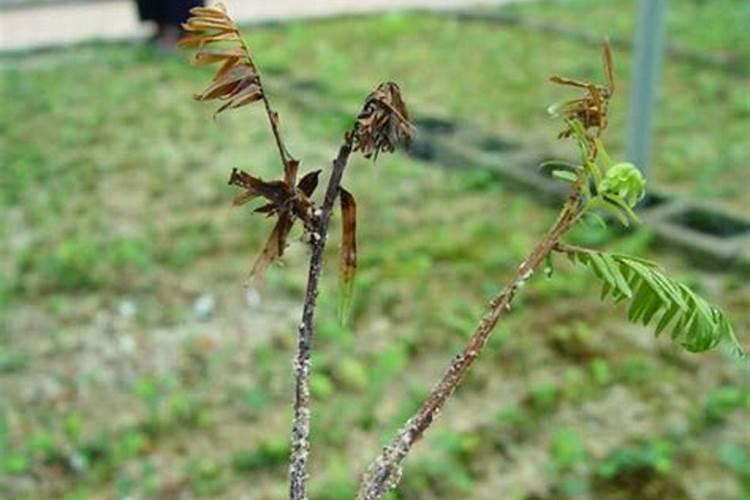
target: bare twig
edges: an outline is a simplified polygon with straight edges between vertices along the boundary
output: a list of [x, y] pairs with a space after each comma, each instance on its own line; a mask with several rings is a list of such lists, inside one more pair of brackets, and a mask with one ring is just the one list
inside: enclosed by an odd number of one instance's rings
[[[268, 120], [271, 128], [284, 170], [287, 171], [289, 167], [289, 163], [296, 161], [289, 152], [283, 140], [282, 135], [280, 130], [278, 113], [273, 110], [265, 88], [263, 85], [260, 72], [256, 67], [256, 76], [259, 86], [262, 90], [262, 99]], [[240, 44], [248, 55], [251, 54], [249, 48], [237, 30], [237, 34], [240, 39]]]
[[308, 280], [301, 322], [299, 326], [297, 354], [294, 365], [296, 381], [290, 464], [290, 500], [304, 500], [308, 498], [306, 486], [307, 474], [306, 467], [309, 453], [310, 415], [310, 399], [309, 380], [311, 369], [311, 350], [315, 310], [324, 251], [331, 214], [336, 199], [338, 195], [342, 176], [353, 147], [353, 134], [347, 133], [333, 165], [322, 206], [315, 214], [314, 230], [311, 234], [312, 248], [308, 273]]
[[581, 180], [576, 183], [557, 220], [547, 233], [534, 247], [526, 260], [522, 262], [508, 285], [490, 301], [490, 308], [481, 320], [465, 348], [453, 358], [449, 367], [415, 415], [409, 419], [397, 434], [395, 438], [370, 465], [361, 482], [357, 500], [377, 500], [398, 484], [401, 474], [401, 464], [408, 454], [415, 442], [419, 440], [432, 423], [467, 371], [480, 354], [496, 324], [510, 309], [511, 304], [518, 291], [532, 275], [536, 268], [555, 247], [563, 234], [577, 221], [580, 210]]

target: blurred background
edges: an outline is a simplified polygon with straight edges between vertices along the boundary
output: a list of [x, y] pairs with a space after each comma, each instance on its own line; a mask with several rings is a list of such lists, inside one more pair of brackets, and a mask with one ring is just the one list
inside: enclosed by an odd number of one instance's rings
[[[548, 83], [552, 73], [603, 82], [599, 40], [611, 37], [617, 85], [605, 142], [616, 158], [631, 157], [634, 133], [644, 127], [650, 140], [649, 185], [660, 195], [648, 205], [668, 207], [669, 216], [646, 216], [647, 225], [629, 233], [582, 226], [569, 241], [651, 257], [727, 311], [743, 344], [750, 345], [749, 224], [750, 144], [750, 4], [742, 0], [676, 0], [666, 3], [661, 22], [645, 22], [637, 0], [533, 0], [510, 2], [339, 0], [257, 2], [237, 0], [226, 3], [241, 21], [291, 149], [305, 170], [326, 169], [367, 93], [386, 78], [399, 82], [420, 137], [410, 152], [352, 161], [344, 183], [358, 197], [360, 259], [350, 327], [341, 328], [336, 317], [338, 220], [334, 220], [320, 298], [314, 351], [312, 488], [314, 499], [351, 499], [361, 471], [426, 394], [473, 329], [486, 304], [556, 215], [555, 194], [539, 190], [538, 163], [549, 158], [575, 158], [574, 148], [555, 139], [561, 124], [546, 113], [548, 105], [578, 96], [575, 91]], [[210, 498], [285, 499], [294, 346], [306, 276], [307, 248], [297, 233], [281, 266], [271, 268], [264, 283], [245, 291], [241, 285], [272, 223], [246, 209], [232, 209], [228, 173], [236, 166], [273, 179], [279, 174], [277, 153], [262, 110], [253, 106], [212, 119], [213, 107], [190, 99], [210, 78], [210, 69], [189, 67], [187, 56], [148, 44], [154, 26], [141, 23], [131, 2], [0, 0], [0, 498]], [[392, 499], [750, 499], [750, 380], [747, 365], [719, 351], [695, 356], [625, 321], [625, 308], [599, 302], [595, 279], [561, 261], [551, 280], [538, 275], [494, 334], [482, 358], [407, 463], [402, 484]], [[647, 23], [664, 30], [664, 53], [649, 70], [637, 56]], [[637, 82], [655, 91], [650, 128], [634, 108]], [[641, 54], [659, 55], [658, 36], [644, 48]]]

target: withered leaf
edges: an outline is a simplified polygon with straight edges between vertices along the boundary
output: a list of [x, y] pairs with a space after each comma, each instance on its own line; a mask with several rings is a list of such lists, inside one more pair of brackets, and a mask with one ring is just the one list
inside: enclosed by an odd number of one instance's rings
[[182, 24], [183, 29], [188, 32], [199, 32], [209, 30], [215, 30], [218, 32], [228, 32], [235, 31], [235, 28], [232, 22], [224, 18], [212, 17], [191, 17], [188, 21]]
[[[177, 43], [183, 48], [199, 48], [191, 63], [199, 66], [213, 64], [220, 64], [207, 88], [194, 96], [198, 100], [205, 101], [215, 99], [222, 99], [226, 101], [217, 109], [214, 116], [226, 110], [239, 108], [265, 98], [263, 91], [252, 57], [240, 36], [236, 25], [227, 14], [222, 5], [217, 7], [199, 7], [191, 10], [192, 16], [182, 26], [189, 34]], [[222, 45], [217, 48], [207, 46], [218, 43]]]
[[290, 159], [285, 161], [284, 170], [285, 182], [290, 186], [296, 185], [295, 184], [299, 169], [299, 161], [294, 159]]
[[234, 66], [222, 77], [214, 82], [200, 94], [196, 94], [195, 98], [202, 101], [209, 100], [229, 95], [233, 92], [242, 84], [247, 85], [251, 85], [256, 75], [252, 68], [245, 66]]
[[269, 201], [275, 203], [280, 206], [292, 196], [291, 191], [284, 181], [264, 181], [257, 177], [253, 176], [242, 170], [234, 168], [232, 172], [228, 183], [245, 189], [249, 191], [265, 198]]
[[254, 212], [257, 213], [261, 213], [266, 214], [269, 216], [273, 215], [278, 208], [278, 205], [274, 203], [268, 203], [264, 205], [255, 209]]
[[252, 188], [251, 184], [253, 176], [242, 170], [237, 168], [233, 168], [228, 183], [229, 185], [233, 185], [247, 189], [251, 189]]
[[212, 64], [230, 59], [235, 60], [235, 65], [244, 54], [241, 48], [229, 48], [227, 49], [203, 49], [195, 53], [191, 62], [193, 65], [198, 66]]
[[240, 206], [250, 201], [258, 196], [258, 193], [251, 190], [246, 191], [241, 193], [236, 196], [233, 200], [232, 204], [235, 206]]
[[362, 111], [358, 117], [354, 129], [354, 151], [361, 151], [366, 158], [372, 157], [376, 158], [381, 151], [393, 152], [398, 144], [408, 144], [413, 134], [413, 127], [409, 122], [409, 113], [401, 96], [399, 86], [393, 82], [386, 82], [379, 85], [367, 98]]
[[227, 16], [226, 9], [222, 3], [217, 3], [212, 6], [206, 7], [194, 7], [189, 10], [190, 14], [195, 17], [210, 18], [226, 18]]
[[226, 32], [224, 33], [212, 34], [208, 35], [204, 34], [189, 35], [184, 37], [178, 42], [178, 46], [184, 48], [198, 48], [208, 44], [218, 42], [239, 41], [239, 35], [235, 32]]
[[606, 40], [603, 45], [602, 62], [605, 69], [608, 90], [610, 95], [614, 93], [615, 89], [614, 69], [612, 53], [610, 45]]
[[340, 264], [340, 279], [341, 285], [339, 307], [339, 314], [342, 324], [344, 324], [348, 316], [353, 293], [353, 286], [356, 269], [357, 259], [356, 236], [356, 203], [352, 194], [342, 187], [339, 190], [339, 196], [342, 218], [342, 230]]
[[290, 214], [286, 212], [279, 213], [279, 218], [267, 240], [263, 249], [256, 259], [250, 271], [249, 280], [260, 280], [270, 264], [282, 256], [285, 248], [287, 238], [293, 224], [293, 220]]
[[242, 82], [234, 88], [231, 93], [226, 96], [221, 98], [227, 101], [215, 111], [214, 116], [215, 116], [225, 110], [234, 109], [259, 100], [262, 99], [262, 93], [260, 87], [253, 83]]
[[[547, 109], [552, 113], [564, 117], [567, 121], [576, 120], [581, 123], [584, 129], [596, 128], [597, 137], [608, 127], [608, 105], [615, 89], [611, 49], [606, 41], [602, 48], [602, 59], [607, 85], [601, 85], [588, 81], [581, 81], [557, 75], [550, 77], [550, 81], [557, 84], [575, 87], [586, 90], [583, 97], [551, 106]], [[575, 131], [569, 124], [557, 137], [562, 138], [571, 136]]]
[[317, 186], [319, 181], [319, 175], [322, 171], [320, 169], [308, 173], [300, 180], [297, 186], [307, 197], [311, 197]]
[[[232, 57], [225, 59], [214, 75], [211, 80], [213, 82], [219, 81], [223, 78], [239, 64], [240, 58], [236, 57]], [[246, 64], [242, 66], [247, 66]]]

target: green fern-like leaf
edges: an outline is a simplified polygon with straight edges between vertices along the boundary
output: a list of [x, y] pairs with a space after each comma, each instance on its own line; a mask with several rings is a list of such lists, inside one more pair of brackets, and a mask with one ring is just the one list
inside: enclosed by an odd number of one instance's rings
[[630, 300], [628, 320], [648, 326], [653, 324], [657, 337], [671, 324], [671, 338], [690, 352], [701, 352], [715, 347], [722, 341], [728, 342], [735, 353], [741, 357], [745, 354], [726, 315], [683, 284], [668, 277], [658, 265], [647, 260], [620, 254], [610, 254], [584, 249], [565, 247], [564, 251], [573, 262], [582, 264], [591, 270], [603, 283], [601, 298], [611, 297], [616, 303], [626, 299]]

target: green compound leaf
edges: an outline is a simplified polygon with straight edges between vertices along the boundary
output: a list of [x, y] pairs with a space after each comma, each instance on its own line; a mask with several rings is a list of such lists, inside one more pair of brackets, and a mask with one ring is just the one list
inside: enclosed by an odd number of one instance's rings
[[745, 353], [737, 338], [729, 320], [724, 312], [710, 304], [683, 284], [669, 278], [657, 264], [643, 259], [620, 254], [612, 254], [565, 246], [564, 251], [572, 262], [582, 264], [591, 270], [603, 283], [601, 298], [611, 297], [616, 303], [629, 298], [630, 304], [627, 316], [631, 322], [654, 326], [655, 335], [659, 335], [672, 324], [672, 340], [679, 343], [689, 352], [702, 352], [715, 347], [721, 342], [727, 342], [737, 356], [744, 357]]

